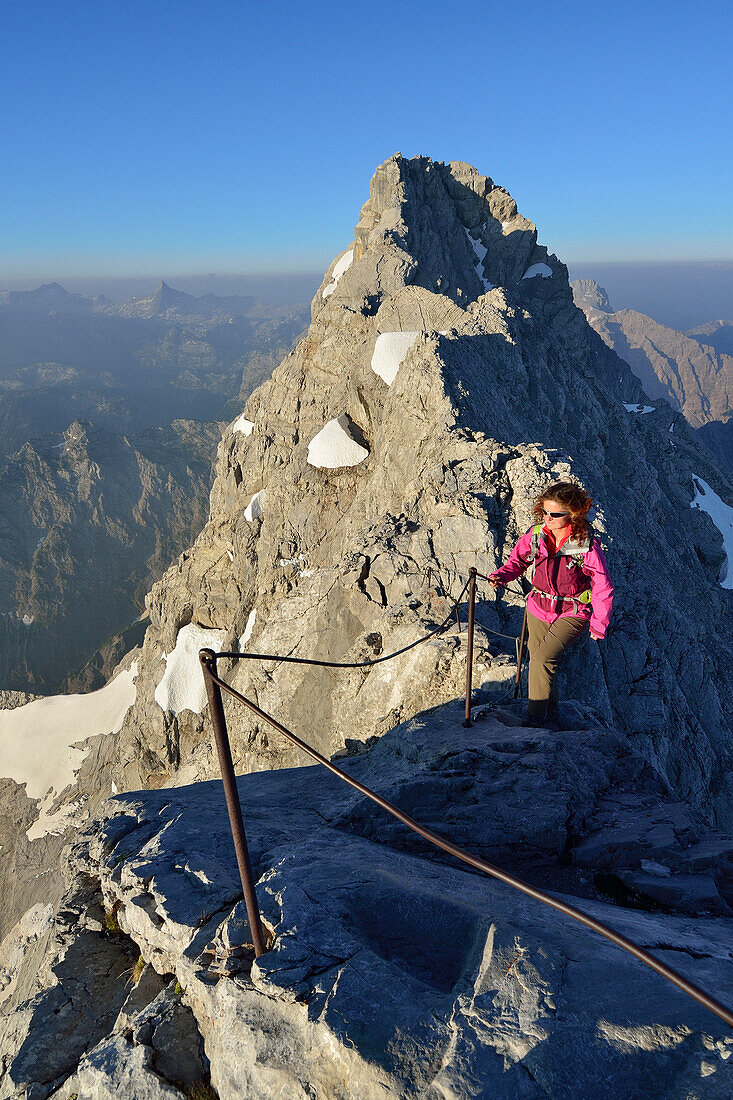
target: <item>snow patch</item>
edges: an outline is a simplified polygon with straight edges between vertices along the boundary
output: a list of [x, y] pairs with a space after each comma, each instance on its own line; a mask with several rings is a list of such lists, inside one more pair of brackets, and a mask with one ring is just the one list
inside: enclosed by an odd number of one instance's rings
[[255, 424], [247, 419], [242, 415], [236, 420], [232, 426], [232, 431], [241, 433], [247, 436], [251, 435]]
[[22, 623], [26, 626], [30, 626], [34, 621], [34, 616], [30, 614], [25, 614], [22, 618]]
[[552, 269], [546, 263], [536, 263], [538, 264], [531, 265], [521, 278], [526, 279], [533, 278], [537, 276], [544, 278], [552, 277], [553, 273]]
[[49, 834], [61, 834], [75, 819], [78, 810], [82, 808], [82, 801], [78, 800], [62, 804], [56, 811], [52, 813], [52, 808], [57, 796], [54, 791], [50, 791], [48, 795], [38, 803], [39, 816], [26, 832], [27, 839], [33, 841], [41, 838]]
[[307, 462], [314, 467], [333, 469], [356, 466], [368, 457], [369, 451], [358, 443], [351, 434], [349, 420], [345, 413], [329, 421], [311, 441], [308, 445]]
[[308, 577], [314, 574], [315, 571], [307, 568], [308, 561], [305, 555], [301, 553], [290, 559], [279, 558], [279, 566], [282, 568], [293, 567], [300, 576]]
[[643, 405], [641, 403], [635, 404], [631, 404], [623, 403], [627, 411], [641, 414], [644, 413], [648, 413], [655, 410], [656, 407]]
[[208, 648], [216, 651], [222, 648], [225, 630], [204, 628], [192, 622], [178, 631], [174, 651], [162, 657], [166, 662], [166, 670], [155, 691], [155, 700], [162, 710], [177, 714], [186, 709], [201, 714], [207, 702], [206, 692], [199, 657], [199, 649]]
[[253, 632], [256, 620], [256, 609], [252, 609], [250, 613], [243, 633], [239, 639], [238, 647], [241, 653], [249, 641]]
[[50, 814], [50, 808], [58, 794], [75, 781], [75, 776], [89, 750], [81, 744], [91, 737], [119, 732], [128, 709], [134, 704], [136, 693], [134, 682], [137, 671], [137, 661], [127, 668], [101, 689], [91, 693], [53, 696], [35, 700], [12, 710], [0, 712], [0, 775], [26, 787], [26, 797], [40, 801], [41, 816], [28, 831], [29, 839], [35, 839], [51, 831], [61, 831], [63, 824], [75, 807], [64, 807], [54, 815]]
[[487, 253], [487, 249], [479, 239], [473, 237], [467, 228], [464, 227], [467, 236], [478, 262], [475, 264], [475, 270], [484, 287], [485, 291], [489, 291], [495, 288], [485, 277], [484, 261]]
[[717, 580], [724, 588], [733, 589], [733, 573], [730, 569], [730, 563], [733, 559], [733, 507], [727, 505], [701, 477], [693, 474], [693, 484], [695, 488], [695, 496], [690, 506], [696, 508], [707, 513], [723, 537], [724, 550], [726, 557]]
[[377, 338], [371, 361], [371, 369], [380, 376], [389, 387], [394, 380], [401, 364], [420, 333], [416, 331], [405, 331], [403, 332], [389, 332], [381, 333]]
[[323, 290], [322, 294], [323, 300], [331, 295], [343, 274], [349, 269], [353, 260], [353, 248], [342, 255], [335, 265], [332, 272], [332, 282]]
[[266, 491], [263, 489], [253, 495], [244, 511], [244, 517], [250, 523], [257, 519], [261, 518], [264, 514], [264, 507], [266, 499]]

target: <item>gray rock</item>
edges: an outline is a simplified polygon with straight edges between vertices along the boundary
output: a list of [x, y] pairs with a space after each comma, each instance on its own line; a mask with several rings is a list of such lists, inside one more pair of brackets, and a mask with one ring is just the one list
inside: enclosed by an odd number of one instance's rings
[[[307, 768], [246, 776], [238, 780], [261, 910], [274, 941], [271, 949], [253, 964], [241, 902], [228, 901], [236, 873], [220, 786], [204, 784], [112, 800], [102, 830], [76, 851], [82, 866], [101, 876], [106, 896], [120, 904], [119, 919], [157, 967], [177, 973], [204, 1036], [213, 1080], [222, 1098], [241, 1096], [387, 1096], [681, 1096], [712, 1065], [701, 1095], [723, 1097], [730, 1091], [729, 1036], [712, 1016], [615, 947], [504, 886], [448, 864], [390, 818], [321, 770]], [[733, 996], [733, 920], [654, 915], [609, 905], [597, 892], [578, 898], [579, 879], [563, 878], [567, 848], [594, 825], [594, 793], [601, 774], [627, 776], [627, 789], [611, 781], [619, 806], [646, 791], [650, 812], [661, 791], [641, 761], [632, 781], [627, 750], [610, 731], [555, 733], [507, 726], [490, 716], [464, 730], [458, 708], [448, 707], [401, 725], [365, 752], [341, 761], [344, 769], [444, 835], [513, 871], [534, 871], [546, 887], [572, 886], [573, 903], [648, 948], [725, 1001]]]
[[[260, 652], [353, 661], [397, 650], [441, 619], [475, 563], [483, 573], [497, 567], [530, 521], [532, 497], [551, 479], [573, 475], [589, 488], [597, 502], [594, 526], [607, 546], [617, 596], [612, 631], [601, 647], [580, 646], [564, 675], [564, 692], [634, 737], [636, 746], [684, 797], [700, 807], [712, 800], [724, 820], [733, 806], [728, 759], [733, 650], [726, 624], [729, 595], [716, 581], [723, 559], [722, 538], [707, 516], [690, 508], [695, 471], [733, 502], [731, 482], [678, 420], [672, 449], [668, 429], [674, 414], [663, 404], [654, 414], [630, 415], [621, 402], [648, 401], [630, 369], [600, 341], [573, 303], [565, 266], [536, 244], [536, 232], [504, 190], [468, 166], [394, 156], [377, 170], [351, 245], [327, 273], [314, 301], [308, 335], [246, 404], [249, 435], [230, 428], [221, 443], [208, 523], [195, 544], [152, 590], [147, 604], [151, 619], [142, 654], [137, 700], [120, 738], [120, 761], [112, 765], [117, 788], [186, 782], [218, 773], [206, 727], [199, 714], [163, 712], [155, 699], [164, 663], [186, 623], [224, 631], [226, 647]], [[463, 643], [453, 634], [371, 670], [333, 670], [243, 661], [224, 669], [234, 685], [327, 754], [344, 748], [346, 737], [364, 742], [428, 706], [460, 696], [465, 668]], [[477, 687], [486, 697], [503, 693], [513, 676], [514, 644], [487, 631], [516, 635], [522, 622], [518, 596], [481, 590]], [[239, 707], [229, 709], [235, 760], [243, 771], [300, 763], [298, 754]], [[308, 445], [326, 423], [342, 414], [361, 432], [370, 455], [356, 466], [325, 470], [308, 464]], [[392, 332], [417, 332], [389, 387], [371, 365], [379, 336]], [[247, 519], [248, 503], [265, 488], [263, 516]], [[669, 555], [671, 517], [678, 516], [674, 556]], [[551, 274], [522, 277], [539, 264]], [[480, 264], [470, 238], [487, 250]]]
[[149, 1047], [132, 1043], [122, 1035], [113, 1035], [103, 1041], [85, 1056], [79, 1070], [51, 1095], [53, 1100], [70, 1100], [83, 1097], [87, 1100], [118, 1100], [122, 1096], [139, 1100], [183, 1100], [185, 1093], [168, 1084], [152, 1068], [153, 1054]]
[[[491, 882], [450, 866], [336, 780], [304, 767], [301, 752], [233, 700], [225, 702], [236, 768], [248, 773], [239, 780], [260, 904], [273, 949], [253, 963], [205, 707], [195, 658], [176, 666], [186, 707], [163, 688], [187, 629], [216, 632], [222, 648], [358, 663], [399, 650], [451, 615], [471, 567], [494, 570], [530, 521], [532, 499], [552, 480], [573, 475], [591, 490], [616, 589], [614, 620], [607, 642], [579, 644], [560, 679], [564, 704], [558, 730], [521, 728], [511, 703], [494, 719], [490, 707], [510, 694], [523, 599], [480, 588], [474, 702], [490, 716], [464, 730], [465, 631], [455, 626], [388, 663], [338, 670], [264, 660], [221, 663], [226, 679], [326, 755], [346, 751], [342, 766], [451, 839], [600, 915], [639, 942], [673, 957], [683, 973], [731, 1002], [729, 893], [714, 872], [685, 865], [685, 851], [726, 842], [733, 799], [729, 734], [733, 661], [728, 592], [718, 584], [723, 538], [706, 515], [692, 508], [693, 472], [733, 502], [731, 482], [664, 403], [653, 414], [631, 415], [622, 404], [648, 400], [640, 384], [574, 306], [565, 267], [544, 249], [508, 194], [469, 166], [396, 156], [377, 169], [350, 248], [331, 266], [314, 300], [309, 333], [249, 401], [220, 444], [208, 523], [148, 596], [149, 627], [139, 659], [136, 699], [118, 736], [98, 739], [64, 797], [96, 811], [106, 790], [149, 789], [113, 803], [73, 856], [73, 866], [96, 879], [145, 960], [185, 989], [221, 1096], [618, 1096], [684, 1097], [703, 1080], [710, 1097], [731, 1095], [725, 1034], [713, 1017], [612, 948]], [[713, 880], [724, 915], [699, 920], [614, 907], [622, 874], [642, 874], [642, 858], [669, 866], [680, 892], [675, 909]], [[345, 425], [365, 455], [354, 465], [312, 464], [308, 446], [332, 420]], [[400, 363], [376, 348], [380, 335], [416, 333]], [[111, 1036], [108, 1032], [65, 1044], [65, 1068]], [[31, 1080], [17, 1054], [5, 1074]], [[37, 1008], [26, 1010], [27, 1031], [45, 1024]], [[110, 1057], [126, 1061], [117, 1041]]]
[[[137, 952], [129, 941], [105, 929], [104, 917], [92, 884], [82, 877], [72, 885], [64, 907], [56, 915], [54, 934], [39, 968], [37, 957], [32, 954], [24, 961], [25, 972], [19, 975], [14, 1007], [0, 1018], [0, 1050], [3, 1056], [0, 1075], [0, 1098], [8, 1100], [22, 1095], [34, 1100], [45, 1100], [75, 1069], [84, 1051], [98, 1042], [110, 1031], [125, 998], [125, 973], [131, 970]], [[17, 996], [23, 990], [28, 999]]]
[[646, 315], [630, 309], [612, 311], [606, 297], [605, 305], [577, 289], [574, 299], [585, 312], [589, 322], [608, 346], [627, 362], [642, 384], [652, 403], [661, 398], [680, 411], [694, 428], [716, 422], [725, 423], [733, 414], [733, 355], [716, 349], [698, 338], [694, 338], [658, 322]]
[[728, 914], [732, 911], [727, 907], [720, 896], [712, 876], [703, 874], [693, 875], [674, 875], [668, 878], [646, 872], [642, 871], [618, 871], [617, 876], [621, 883], [625, 886], [637, 897], [658, 904], [662, 907], [695, 916], [706, 914]]
[[18, 691], [0, 690], [0, 710], [10, 710], [39, 698], [40, 696]]
[[[309, 767], [243, 775], [238, 784], [269, 950], [254, 961], [220, 782], [116, 797], [70, 855], [70, 871], [101, 883], [106, 905], [144, 957], [168, 982], [162, 991], [149, 975], [103, 1020], [108, 1033], [80, 1036], [78, 1025], [56, 1035], [60, 1100], [72, 1094], [166, 1096], [169, 1083], [210, 1078], [223, 1100], [240, 1096], [479, 1097], [683, 1096], [705, 1074], [702, 1096], [725, 1098], [731, 1091], [728, 1030], [708, 1012], [613, 945], [530, 899], [448, 860], [331, 774]], [[733, 999], [733, 919], [643, 912], [614, 905], [573, 854], [616, 818], [638, 823], [634, 850], [643, 851], [650, 823], [671, 821], [696, 851], [706, 826], [700, 817], [670, 801], [664, 781], [617, 732], [584, 716], [584, 728], [553, 731], [515, 726], [513, 705], [463, 727], [461, 708], [450, 703], [402, 724], [340, 763], [342, 769], [454, 842], [572, 903], [669, 961], [674, 968], [725, 1002]], [[665, 906], [684, 911], [713, 881], [705, 873], [645, 877], [677, 889]], [[85, 951], [95, 950], [93, 894], [83, 920], [76, 901], [66, 908], [76, 928], [77, 969]], [[22, 1006], [26, 1044], [47, 1033], [48, 1017], [37, 998]], [[7, 1079], [32, 1083], [31, 1068], [14, 1049], [10, 1050]], [[620, 882], [627, 872], [631, 840], [607, 863]], [[58, 985], [41, 996], [68, 996], [70, 976], [54, 964]], [[667, 866], [683, 845], [672, 830], [660, 857]]]
[[607, 291], [594, 280], [590, 279], [578, 279], [570, 283], [575, 303], [587, 313], [591, 310], [595, 310], [605, 313], [613, 313], [612, 308], [610, 304]]

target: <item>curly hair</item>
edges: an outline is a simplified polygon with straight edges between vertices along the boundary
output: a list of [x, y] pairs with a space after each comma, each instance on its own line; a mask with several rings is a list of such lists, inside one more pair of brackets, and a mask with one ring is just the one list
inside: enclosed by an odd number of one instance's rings
[[562, 481], [548, 485], [541, 494], [535, 500], [533, 512], [535, 524], [543, 522], [543, 510], [544, 502], [548, 500], [556, 501], [564, 506], [570, 514], [570, 521], [572, 530], [571, 537], [576, 540], [581, 540], [592, 537], [593, 531], [586, 519], [587, 514], [593, 503], [592, 499], [586, 491], [577, 483], [568, 481]]

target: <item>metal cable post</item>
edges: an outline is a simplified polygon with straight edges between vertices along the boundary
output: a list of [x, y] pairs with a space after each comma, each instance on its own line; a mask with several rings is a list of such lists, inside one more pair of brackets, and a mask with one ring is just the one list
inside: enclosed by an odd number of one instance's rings
[[258, 958], [266, 950], [252, 874], [240, 803], [233, 766], [220, 687], [214, 678], [216, 674], [216, 655], [211, 649], [202, 649], [199, 653], [214, 731], [230, 824], [255, 953]]
[[476, 593], [477, 568], [471, 568], [469, 575], [468, 637], [467, 667], [466, 674], [466, 690], [464, 727], [471, 727], [471, 708], [472, 674], [474, 650], [475, 603]]

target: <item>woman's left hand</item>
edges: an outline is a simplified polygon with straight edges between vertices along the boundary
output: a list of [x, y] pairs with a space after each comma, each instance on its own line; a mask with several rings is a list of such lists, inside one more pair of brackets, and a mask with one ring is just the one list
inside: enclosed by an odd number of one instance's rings
[[597, 641], [602, 640], [601, 636], [599, 636], [591, 631], [590, 635], [592, 639]]

